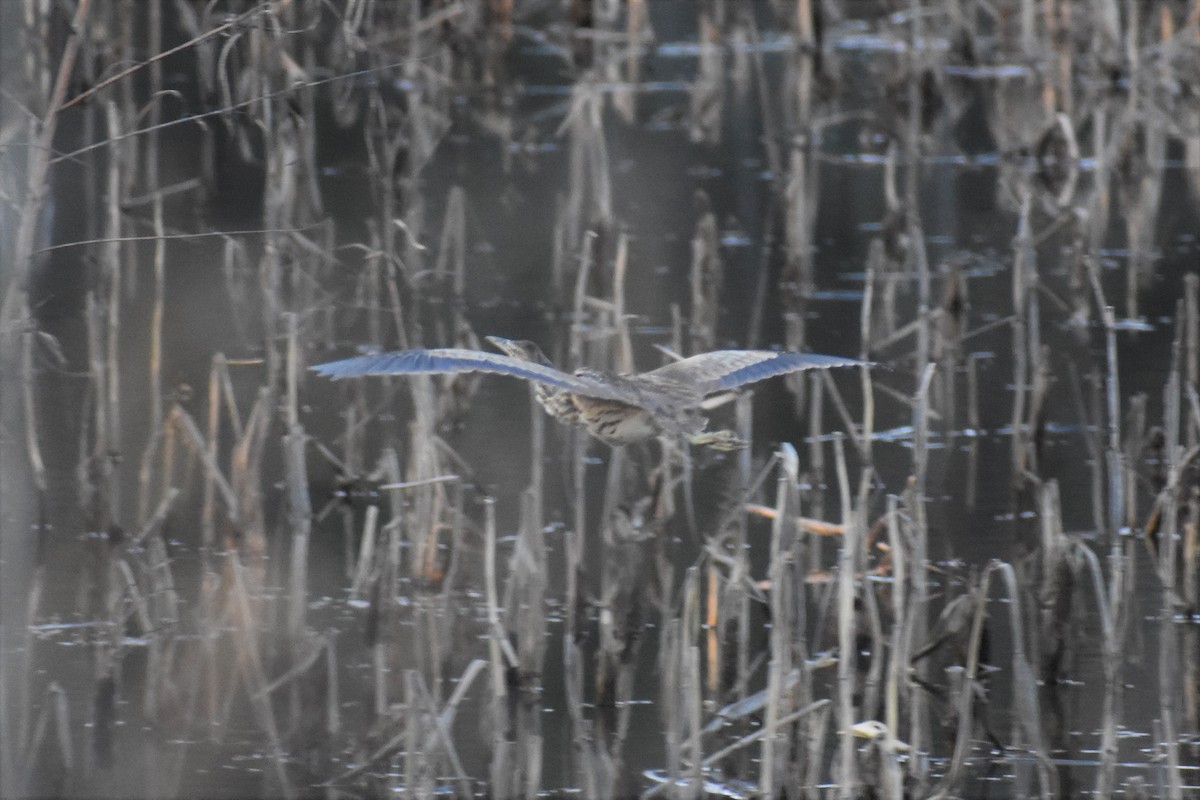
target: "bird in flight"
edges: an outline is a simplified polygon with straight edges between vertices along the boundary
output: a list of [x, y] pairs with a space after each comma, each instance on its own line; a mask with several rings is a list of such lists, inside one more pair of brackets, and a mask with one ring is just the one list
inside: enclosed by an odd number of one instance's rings
[[316, 365], [311, 370], [334, 379], [371, 375], [438, 374], [481, 372], [507, 375], [533, 382], [536, 401], [557, 421], [586, 428], [591, 435], [614, 447], [667, 435], [719, 450], [736, 450], [747, 445], [729, 430], [708, 431], [705, 416], [698, 410], [706, 397], [779, 375], [810, 369], [871, 365], [858, 359], [808, 353], [737, 350], [714, 351], [697, 355], [643, 373], [627, 374], [582, 368], [572, 374], [555, 369], [535, 343], [490, 336], [486, 339], [503, 353], [493, 353], [459, 348], [415, 349], [362, 356]]

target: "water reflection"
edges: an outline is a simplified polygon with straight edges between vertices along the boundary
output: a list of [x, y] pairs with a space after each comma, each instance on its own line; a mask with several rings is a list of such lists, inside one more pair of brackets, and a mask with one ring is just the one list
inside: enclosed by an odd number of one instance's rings
[[[403, 792], [409, 795], [924, 795], [1185, 794], [1197, 787], [1197, 443], [1200, 439], [1200, 311], [1196, 231], [1200, 108], [1187, 80], [1196, 61], [1195, 16], [1176, 3], [954, 3], [891, 9], [855, 2], [210, 3], [60, 4], [4, 14], [5, 293], [0, 317], [3, 609], [0, 773], [4, 795], [291, 796]], [[457, 375], [328, 384], [305, 367], [373, 348], [478, 347], [485, 333], [536, 340], [557, 364], [633, 371], [708, 349], [775, 347], [872, 359], [878, 369], [800, 376], [713, 400], [706, 412], [754, 446], [725, 454], [655, 442], [613, 449], [548, 424], [524, 385]]]

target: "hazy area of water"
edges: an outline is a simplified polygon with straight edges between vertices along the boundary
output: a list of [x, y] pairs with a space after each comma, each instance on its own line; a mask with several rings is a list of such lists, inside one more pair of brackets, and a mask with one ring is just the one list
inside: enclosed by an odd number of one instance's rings
[[[1185, 796], [1200, 790], [1200, 449], [1200, 95], [1200, 17], [1195, 3], [956, 2], [932, 3], [678, 1], [131, 3], [2, 4], [3, 287], [0, 419], [2, 792], [7, 796], [722, 796], [865, 797]], [[413, 347], [487, 348], [487, 334], [536, 341], [561, 368], [652, 369], [672, 356], [719, 349], [801, 350], [870, 359], [877, 366], [804, 373], [757, 384], [711, 409], [712, 428], [734, 428], [751, 446], [731, 454], [659, 440], [615, 449], [545, 418], [525, 383], [503, 377], [321, 379], [306, 367], [359, 353]], [[63, 52], [77, 64], [53, 101]], [[53, 109], [57, 131], [29, 122]], [[46, 169], [44, 197], [26, 183]]]

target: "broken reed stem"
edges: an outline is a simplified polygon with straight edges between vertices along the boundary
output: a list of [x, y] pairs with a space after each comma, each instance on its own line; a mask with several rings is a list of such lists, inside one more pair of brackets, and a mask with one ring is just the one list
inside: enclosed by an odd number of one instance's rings
[[[218, 444], [220, 429], [220, 373], [224, 363], [224, 356], [220, 352], [213, 355], [209, 375], [207, 398], [208, 413], [207, 422], [207, 434], [205, 441], [206, 463], [217, 464]], [[205, 470], [201, 518], [201, 544], [205, 551], [203, 555], [206, 571], [210, 568], [209, 551], [215, 544], [215, 477], [212, 470]]]
[[229, 480], [225, 476], [210, 451], [209, 445], [193, 419], [180, 405], [174, 405], [165, 423], [179, 428], [186, 444], [190, 445], [194, 454], [200, 458], [208, 476], [212, 478], [214, 485], [225, 504], [226, 512], [230, 519], [235, 519], [239, 512], [239, 501]]
[[[419, 706], [424, 712], [420, 715], [409, 715], [422, 717], [418, 730], [423, 728], [426, 732], [423, 742], [418, 743], [416, 749], [432, 756], [444, 754], [456, 781], [457, 797], [468, 798], [472, 796], [472, 788], [458, 755], [450, 729], [450, 725], [456, 709], [448, 702], [447, 707], [442, 713], [438, 712], [436, 699], [430, 692], [418, 670], [410, 670]], [[463, 680], [472, 680], [472, 670], [478, 671], [484, 664], [480, 659], [469, 664]], [[423, 797], [432, 795], [434, 787], [430, 785], [424, 788]], [[431, 785], [436, 773], [431, 771], [428, 776]], [[439, 763], [435, 763], [439, 773], [446, 769]]]
[[352, 601], [361, 599], [367, 587], [373, 565], [376, 542], [376, 533], [378, 526], [379, 508], [378, 504], [371, 504], [366, 511], [363, 526], [363, 534], [361, 540], [358, 559], [352, 582], [350, 596]]
[[631, 337], [625, 312], [625, 286], [628, 263], [628, 235], [623, 230], [618, 237], [617, 248], [614, 264], [613, 291], [613, 310], [614, 324], [617, 334], [618, 351], [614, 362], [617, 369], [627, 373], [633, 371], [633, 361]]
[[[27, 458], [34, 485], [39, 495], [44, 495], [47, 488], [46, 468], [42, 457], [38, 434], [39, 425], [37, 412], [33, 348], [36, 338], [31, 332], [20, 336], [22, 408]], [[0, 332], [3, 323], [0, 319]]]
[[[161, 375], [162, 365], [163, 329], [165, 309], [165, 231], [163, 213], [163, 203], [161, 194], [155, 194], [153, 217], [155, 239], [153, 261], [154, 278], [153, 291], [154, 302], [151, 313], [148, 377], [148, 394], [150, 406], [150, 418], [156, 425], [162, 418], [162, 384]], [[156, 151], [152, 148], [149, 155], [155, 155]]]

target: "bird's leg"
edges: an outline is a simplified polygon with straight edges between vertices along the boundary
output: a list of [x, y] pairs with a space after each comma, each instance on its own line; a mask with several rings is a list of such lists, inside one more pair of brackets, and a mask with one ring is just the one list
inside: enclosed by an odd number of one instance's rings
[[726, 429], [714, 431], [703, 431], [689, 436], [688, 440], [692, 445], [705, 446], [718, 451], [729, 452], [744, 449], [749, 446], [749, 442], [739, 438], [733, 431]]
[[724, 430], [711, 431], [707, 430], [708, 421], [704, 415], [694, 412], [687, 412], [671, 420], [669, 430], [677, 435], [682, 439], [692, 445], [708, 447], [715, 450], [728, 452], [744, 449], [749, 446], [748, 442], [742, 440], [731, 430]]

